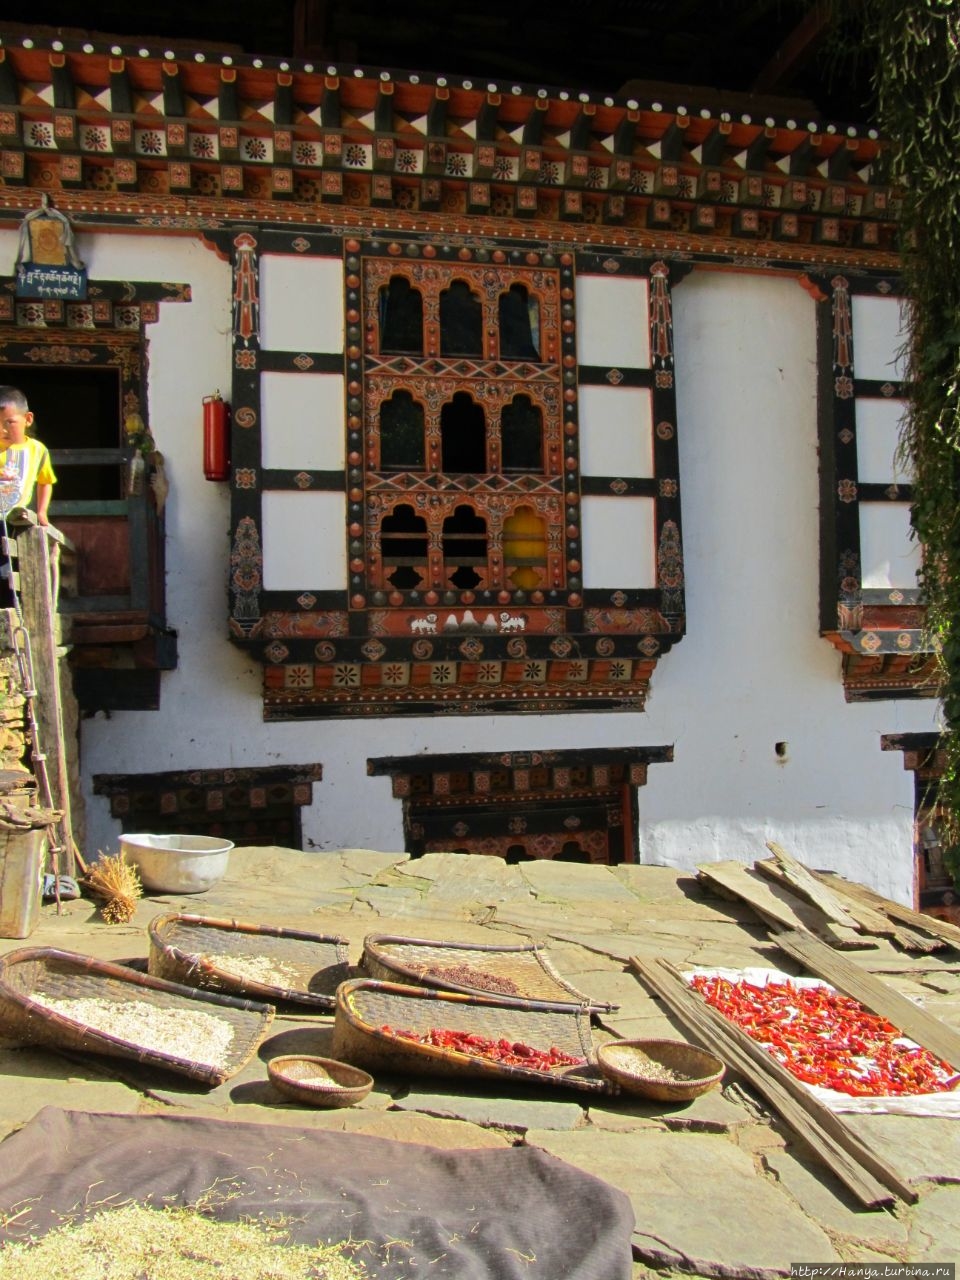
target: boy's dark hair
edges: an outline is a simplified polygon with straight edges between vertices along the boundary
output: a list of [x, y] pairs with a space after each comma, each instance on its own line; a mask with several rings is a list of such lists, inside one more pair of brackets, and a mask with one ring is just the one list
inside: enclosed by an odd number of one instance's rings
[[15, 407], [19, 412], [24, 413], [29, 412], [29, 406], [27, 396], [19, 389], [12, 386], [0, 386], [0, 408], [7, 405]]

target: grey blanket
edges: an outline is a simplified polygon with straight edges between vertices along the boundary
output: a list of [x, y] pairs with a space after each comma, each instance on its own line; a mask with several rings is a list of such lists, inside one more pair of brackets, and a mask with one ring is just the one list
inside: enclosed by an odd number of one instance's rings
[[0, 1144], [0, 1224], [10, 1213], [27, 1208], [0, 1230], [0, 1240], [45, 1233], [66, 1215], [89, 1216], [109, 1205], [133, 1200], [154, 1205], [191, 1205], [203, 1197], [219, 1205], [214, 1214], [226, 1220], [263, 1216], [289, 1219], [291, 1239], [302, 1244], [350, 1238], [374, 1242], [365, 1260], [370, 1273], [385, 1280], [416, 1275], [442, 1280], [630, 1280], [633, 1212], [625, 1194], [534, 1147], [445, 1150], [363, 1135], [182, 1117], [142, 1117], [71, 1112], [49, 1107]]

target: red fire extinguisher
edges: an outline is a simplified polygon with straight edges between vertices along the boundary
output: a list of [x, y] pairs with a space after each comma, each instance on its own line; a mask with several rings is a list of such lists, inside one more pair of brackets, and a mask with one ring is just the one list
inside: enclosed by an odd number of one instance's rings
[[203, 462], [205, 479], [213, 481], [222, 481], [229, 478], [230, 470], [230, 408], [217, 391], [215, 395], [203, 397]]

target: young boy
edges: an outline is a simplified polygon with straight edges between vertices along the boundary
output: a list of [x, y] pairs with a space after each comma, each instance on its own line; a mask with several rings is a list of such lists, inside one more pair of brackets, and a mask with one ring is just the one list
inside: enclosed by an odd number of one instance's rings
[[0, 385], [0, 508], [7, 514], [15, 507], [28, 507], [36, 487], [36, 508], [38, 524], [48, 526], [48, 510], [56, 477], [47, 448], [39, 441], [26, 435], [34, 420], [26, 396], [18, 388]]

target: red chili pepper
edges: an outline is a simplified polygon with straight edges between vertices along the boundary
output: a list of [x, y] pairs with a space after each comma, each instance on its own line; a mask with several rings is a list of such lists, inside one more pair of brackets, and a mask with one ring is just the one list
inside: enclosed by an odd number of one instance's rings
[[512, 1042], [505, 1039], [493, 1040], [474, 1033], [438, 1028], [431, 1028], [422, 1033], [391, 1027], [388, 1023], [379, 1027], [383, 1033], [493, 1061], [504, 1065], [521, 1066], [542, 1071], [549, 1071], [562, 1066], [582, 1065], [585, 1059], [565, 1054], [554, 1045], [548, 1050], [541, 1050], [517, 1041]]
[[949, 1065], [925, 1049], [896, 1043], [903, 1034], [883, 1017], [863, 1008], [856, 1000], [822, 986], [797, 987], [791, 982], [772, 982], [763, 987], [744, 981], [734, 983], [724, 978], [695, 975], [690, 984], [714, 1007], [758, 1042], [802, 1080], [854, 1095], [891, 1095], [946, 1091], [957, 1087], [960, 1078]]

